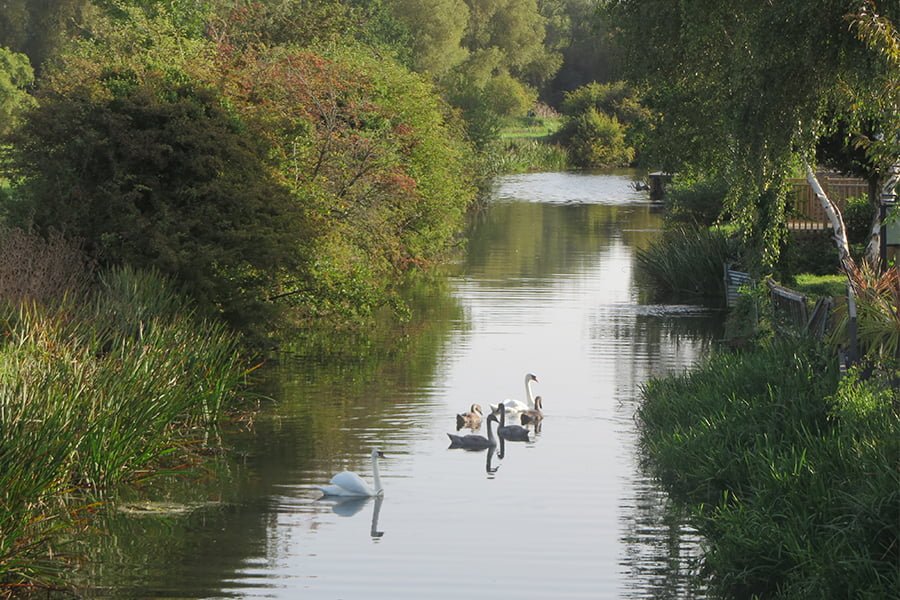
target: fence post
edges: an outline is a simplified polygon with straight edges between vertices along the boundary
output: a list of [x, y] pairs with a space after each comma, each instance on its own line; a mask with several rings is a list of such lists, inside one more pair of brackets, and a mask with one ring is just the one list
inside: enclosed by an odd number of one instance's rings
[[857, 310], [854, 293], [852, 285], [848, 284], [848, 309], [849, 321], [848, 325], [849, 347], [848, 358], [847, 362], [849, 367], [856, 363], [858, 359], [857, 320]]

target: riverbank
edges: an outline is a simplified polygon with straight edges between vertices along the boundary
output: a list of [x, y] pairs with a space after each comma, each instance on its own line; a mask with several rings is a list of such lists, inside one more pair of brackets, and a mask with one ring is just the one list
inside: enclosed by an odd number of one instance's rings
[[198, 319], [160, 275], [123, 268], [100, 274], [97, 284], [83, 294], [74, 291], [51, 303], [5, 303], [0, 311], [4, 342], [0, 347], [0, 424], [0, 597], [28, 587], [54, 585], [70, 560], [75, 560], [66, 543], [117, 486], [152, 477], [162, 470], [183, 470], [203, 447], [202, 441], [242, 388], [247, 367], [236, 337], [224, 325]]
[[714, 591], [726, 597], [807, 598], [886, 598], [900, 587], [898, 543], [900, 536], [900, 478], [896, 467], [900, 449], [900, 422], [897, 392], [877, 378], [864, 381], [854, 376], [839, 379], [834, 359], [814, 348], [791, 342], [778, 342], [737, 354], [720, 353], [690, 374], [652, 381], [645, 387], [639, 412], [642, 444], [652, 470], [674, 498], [692, 510], [692, 523], [706, 540], [703, 565]]

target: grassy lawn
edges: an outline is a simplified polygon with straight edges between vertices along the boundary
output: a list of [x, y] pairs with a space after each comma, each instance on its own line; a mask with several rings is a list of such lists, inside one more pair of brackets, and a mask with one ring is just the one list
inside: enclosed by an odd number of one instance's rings
[[792, 287], [802, 293], [812, 297], [839, 296], [844, 296], [847, 292], [847, 277], [841, 274], [831, 275], [826, 275], [798, 274], [795, 283]]
[[511, 120], [505, 125], [501, 131], [501, 139], [535, 139], [548, 137], [554, 133], [560, 128], [562, 121], [559, 117], [554, 118], [528, 117], [521, 117]]

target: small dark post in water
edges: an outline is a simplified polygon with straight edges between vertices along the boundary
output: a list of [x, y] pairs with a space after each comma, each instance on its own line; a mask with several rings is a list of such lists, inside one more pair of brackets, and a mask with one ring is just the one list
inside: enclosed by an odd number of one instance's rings
[[672, 180], [672, 175], [664, 172], [653, 172], [648, 175], [650, 198], [654, 200], [661, 200], [665, 195], [665, 184]]

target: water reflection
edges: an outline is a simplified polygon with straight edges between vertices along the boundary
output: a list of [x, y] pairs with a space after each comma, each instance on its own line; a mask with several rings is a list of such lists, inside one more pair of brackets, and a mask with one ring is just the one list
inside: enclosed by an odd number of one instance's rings
[[373, 504], [370, 528], [370, 536], [376, 541], [384, 536], [384, 532], [378, 530], [378, 521], [381, 508], [384, 498], [383, 496], [369, 497], [332, 497], [326, 496], [321, 498], [317, 501], [319, 504], [330, 505], [334, 513], [342, 517], [352, 517], [361, 511], [369, 503]]

